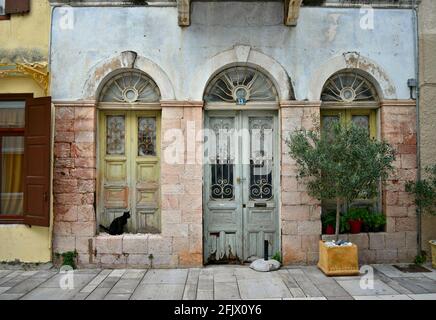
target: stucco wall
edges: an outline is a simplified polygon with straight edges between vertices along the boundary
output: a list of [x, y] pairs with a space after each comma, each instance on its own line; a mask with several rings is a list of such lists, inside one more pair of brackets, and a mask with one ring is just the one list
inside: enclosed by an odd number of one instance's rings
[[[421, 164], [423, 168], [436, 163], [436, 107], [435, 103], [436, 99], [436, 2], [432, 0], [423, 0], [419, 8], [420, 30], [420, 112]], [[429, 239], [436, 239], [436, 217], [427, 215], [422, 219], [422, 236], [423, 248], [429, 251], [430, 247], [428, 243]]]
[[29, 62], [40, 61], [47, 61], [49, 40], [50, 22], [50, 6], [47, 0], [38, 0], [36, 1], [31, 1], [31, 9], [29, 13], [12, 15], [10, 20], [4, 20], [0, 21], [0, 63], [18, 62], [16, 60], [22, 63], [24, 59]]
[[203, 88], [197, 84], [203, 73], [209, 75], [216, 71], [211, 68], [210, 61], [216, 55], [237, 45], [249, 45], [253, 49], [270, 56], [283, 66], [292, 81], [297, 100], [312, 99], [320, 89], [311, 85], [319, 77], [319, 69], [328, 68], [332, 59], [342, 58], [344, 52], [357, 51], [361, 57], [366, 57], [382, 68], [368, 66], [395, 89], [384, 88], [387, 98], [409, 99], [408, 79], [414, 77], [414, 61], [412, 17], [411, 10], [375, 10], [374, 30], [362, 30], [359, 24], [361, 15], [359, 9], [319, 8], [302, 8], [298, 26], [293, 28], [283, 26], [283, 3], [200, 3], [194, 2], [192, 10], [192, 22], [189, 28], [180, 28], [177, 24], [177, 10], [173, 7], [137, 7], [131, 8], [109, 7], [77, 7], [72, 9], [75, 24], [72, 29], [61, 28], [65, 14], [56, 7], [53, 14], [52, 79], [52, 93], [55, 100], [72, 101], [91, 98], [84, 95], [84, 85], [90, 76], [90, 70], [101, 61], [127, 50], [132, 50], [156, 63], [168, 76], [175, 90], [175, 99], [180, 100], [202, 100]]

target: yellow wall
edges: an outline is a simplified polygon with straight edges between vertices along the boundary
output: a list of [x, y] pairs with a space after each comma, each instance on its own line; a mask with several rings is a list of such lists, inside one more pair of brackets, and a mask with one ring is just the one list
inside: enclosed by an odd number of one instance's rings
[[[0, 63], [28, 62], [36, 62], [47, 63], [48, 58], [49, 46], [50, 19], [51, 13], [48, 0], [32, 0], [30, 14], [12, 15], [10, 20], [0, 20]], [[51, 260], [51, 228], [20, 225], [4, 225], [0, 224], [0, 261], [13, 261], [18, 260], [22, 262], [47, 262]], [[0, 93], [33, 93], [35, 97], [45, 96], [44, 90], [30, 77], [21, 77], [15, 76], [11, 77], [0, 78]], [[13, 58], [18, 54], [18, 58]]]
[[5, 49], [14, 49], [18, 48], [35, 49], [39, 49], [44, 55], [47, 60], [48, 53], [50, 24], [50, 18], [51, 14], [50, 7], [48, 0], [31, 0], [31, 9], [29, 13], [25, 14], [11, 15], [10, 20], [0, 20], [0, 48]]
[[34, 81], [32, 79], [25, 77], [8, 77], [6, 78], [0, 78], [0, 93], [33, 93], [35, 97], [40, 97], [45, 96], [44, 90]]
[[17, 259], [22, 262], [47, 262], [51, 260], [51, 253], [48, 228], [34, 226], [30, 227], [23, 225], [0, 225], [0, 261], [14, 261]]

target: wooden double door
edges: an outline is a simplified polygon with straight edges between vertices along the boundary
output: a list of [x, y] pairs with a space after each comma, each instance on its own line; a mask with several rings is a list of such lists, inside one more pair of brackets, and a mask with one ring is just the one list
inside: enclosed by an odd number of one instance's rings
[[204, 262], [209, 263], [230, 263], [250, 261], [264, 256], [264, 243], [268, 240], [268, 253], [270, 257], [280, 250], [279, 243], [278, 202], [279, 186], [278, 161], [279, 157], [278, 148], [279, 137], [277, 111], [207, 111], [205, 117], [205, 155], [203, 200], [204, 220]]
[[122, 215], [124, 211], [130, 210], [131, 217], [128, 221], [126, 233], [159, 233], [161, 228], [159, 185], [160, 173], [160, 112], [150, 111], [100, 111], [99, 120], [99, 197], [98, 202], [99, 224], [108, 227], [115, 217]]

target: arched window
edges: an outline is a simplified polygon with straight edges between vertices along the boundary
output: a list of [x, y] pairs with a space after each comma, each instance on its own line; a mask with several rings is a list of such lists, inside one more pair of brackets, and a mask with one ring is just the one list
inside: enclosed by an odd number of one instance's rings
[[324, 102], [340, 102], [344, 103], [361, 102], [372, 102], [377, 101], [377, 94], [373, 85], [367, 80], [355, 71], [348, 72], [343, 72], [333, 75], [326, 83], [322, 91], [321, 100]]
[[160, 99], [160, 92], [155, 82], [144, 73], [137, 70], [126, 70], [112, 77], [103, 87], [101, 91], [100, 98], [100, 102], [129, 103], [147, 103], [158, 102]]
[[278, 96], [275, 86], [269, 78], [259, 70], [246, 66], [235, 66], [224, 70], [218, 74], [211, 80], [206, 89], [204, 98], [206, 102], [222, 102], [229, 103], [244, 104], [247, 102], [271, 102], [278, 101]]
[[377, 137], [376, 110], [379, 105], [377, 92], [373, 84], [368, 80], [357, 70], [352, 69], [336, 73], [327, 80], [322, 91], [321, 98], [322, 102], [321, 109], [321, 124], [324, 129], [328, 127], [329, 123], [340, 120], [344, 123], [348, 123], [352, 122], [358, 126], [365, 127], [373, 138]]
[[[326, 82], [323, 88], [321, 96], [321, 126], [323, 134], [327, 134], [331, 124], [334, 122], [340, 122], [344, 124], [353, 123], [358, 126], [366, 129], [371, 138], [377, 138], [378, 127], [377, 122], [377, 115], [379, 104], [379, 100], [375, 86], [364, 76], [363, 72], [352, 69], [339, 72], [330, 77]], [[344, 213], [349, 210], [349, 206], [354, 207], [365, 208], [374, 213], [380, 212], [381, 206], [381, 196], [371, 199], [359, 199], [350, 204], [346, 204], [342, 209]], [[334, 200], [328, 199], [323, 199], [322, 204], [323, 218], [336, 210], [336, 204]]]

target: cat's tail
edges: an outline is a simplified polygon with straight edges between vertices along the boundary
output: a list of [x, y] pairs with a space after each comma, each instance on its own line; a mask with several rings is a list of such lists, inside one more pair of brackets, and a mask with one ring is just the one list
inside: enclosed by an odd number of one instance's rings
[[99, 224], [100, 228], [104, 230], [104, 231], [109, 233], [109, 229], [106, 227], [100, 224], [100, 226]]

